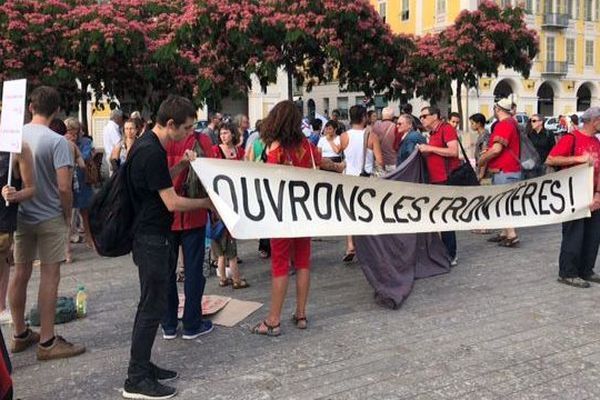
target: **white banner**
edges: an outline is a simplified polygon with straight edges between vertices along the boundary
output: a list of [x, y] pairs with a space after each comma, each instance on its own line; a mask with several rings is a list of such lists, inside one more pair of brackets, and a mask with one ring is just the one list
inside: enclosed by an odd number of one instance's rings
[[541, 177], [510, 185], [467, 187], [437, 186], [349, 176], [329, 172], [278, 165], [269, 165], [247, 162], [199, 158], [192, 165], [233, 237], [240, 239], [358, 235], [371, 235], [481, 229], [501, 229], [507, 227], [522, 227], [558, 223], [590, 216], [589, 206], [593, 198], [593, 167], [579, 166]]
[[25, 116], [26, 94], [26, 78], [21, 80], [5, 81], [3, 84], [2, 101], [2, 111], [0, 115], [0, 151], [15, 153], [20, 153], [22, 145], [22, 135]]

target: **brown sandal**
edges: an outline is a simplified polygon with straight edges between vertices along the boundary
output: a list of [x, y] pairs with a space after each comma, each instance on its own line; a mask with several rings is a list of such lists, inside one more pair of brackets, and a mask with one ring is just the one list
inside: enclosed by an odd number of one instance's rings
[[[280, 327], [280, 323], [274, 326], [269, 325], [266, 320], [264, 320], [255, 326], [251, 329], [251, 333], [259, 335], [274, 337], [280, 336], [281, 334]], [[266, 331], [262, 331], [260, 328], [264, 325], [267, 328]]]
[[232, 284], [233, 283], [232, 279], [228, 278], [226, 279], [220, 279], [219, 282], [219, 286], [222, 287], [226, 287]]
[[241, 278], [240, 280], [236, 281], [232, 281], [232, 285], [233, 289], [242, 289], [247, 288], [250, 286], [245, 279]]
[[298, 329], [307, 329], [308, 326], [306, 317], [297, 317], [296, 314], [293, 314], [292, 317], [292, 321]]
[[507, 237], [501, 234], [496, 234], [496, 235], [491, 237], [487, 239], [487, 242], [494, 243], [500, 243], [506, 240]]
[[511, 248], [516, 246], [519, 242], [519, 237], [517, 236], [510, 238], [506, 237], [502, 242], [498, 243], [499, 246], [504, 247]]
[[354, 259], [356, 255], [355, 251], [351, 251], [351, 252], [346, 253], [342, 259], [342, 262], [346, 263], [350, 263], [355, 260]]

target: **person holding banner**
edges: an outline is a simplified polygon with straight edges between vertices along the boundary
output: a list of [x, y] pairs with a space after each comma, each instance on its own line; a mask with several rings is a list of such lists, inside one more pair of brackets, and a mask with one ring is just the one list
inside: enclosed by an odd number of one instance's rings
[[[0, 204], [0, 323], [11, 322], [10, 312], [6, 305], [6, 299], [9, 280], [10, 266], [8, 262], [14, 233], [17, 227], [17, 215], [19, 203], [31, 199], [35, 193], [35, 181], [32, 151], [26, 143], [22, 143], [21, 154], [13, 153], [12, 168], [10, 167], [10, 152], [0, 152], [0, 186], [2, 190], [2, 200]], [[9, 186], [9, 173], [12, 169], [12, 180]]]
[[167, 311], [168, 303], [169, 283], [176, 267], [175, 255], [171, 230], [173, 222], [173, 211], [182, 212], [213, 208], [211, 201], [206, 198], [199, 199], [182, 197], [176, 193], [171, 176], [176, 176], [197, 157], [194, 151], [186, 150], [180, 162], [169, 171], [166, 147], [169, 142], [183, 140], [193, 132], [196, 109], [189, 99], [173, 95], [162, 102], [156, 115], [156, 125], [137, 140], [130, 151], [125, 167], [126, 181], [131, 198], [136, 205], [136, 225], [133, 231], [132, 256], [139, 272], [140, 298], [133, 326], [129, 366], [122, 396], [131, 399], [167, 399], [176, 395], [176, 389], [159, 382], [178, 378], [177, 372], [160, 368], [151, 362], [152, 349], [159, 324]]
[[[507, 97], [498, 101], [494, 106], [494, 111], [498, 121], [492, 131], [487, 151], [479, 158], [479, 167], [485, 167], [492, 175], [492, 185], [498, 185], [510, 184], [522, 180], [521, 167], [519, 157], [520, 153], [520, 136], [516, 121], [513, 117], [512, 111], [514, 103]], [[498, 234], [488, 240], [501, 246], [511, 248], [519, 244], [519, 238], [514, 228], [506, 228]]]
[[[460, 161], [458, 157], [458, 135], [456, 129], [451, 125], [441, 119], [440, 109], [430, 106], [422, 108], [420, 118], [424, 128], [430, 132], [429, 144], [422, 144], [418, 146], [419, 151], [426, 157], [426, 163], [430, 184], [445, 185], [452, 171], [460, 166]], [[441, 232], [441, 237], [448, 251], [448, 255], [452, 266], [458, 265], [456, 235], [454, 231]]]
[[559, 260], [559, 275], [558, 282], [571, 286], [581, 288], [590, 288], [590, 282], [600, 283], [600, 275], [593, 273], [600, 242], [600, 142], [595, 135], [600, 129], [600, 107], [590, 107], [581, 117], [583, 124], [583, 128], [564, 135], [549, 153], [546, 164], [553, 167], [564, 168], [587, 163], [594, 166], [594, 195], [591, 207], [591, 217], [566, 222], [562, 223], [562, 239]]
[[[365, 107], [361, 105], [356, 105], [351, 107], [349, 112], [350, 116], [351, 129], [343, 133], [340, 137], [340, 152], [344, 152], [346, 166], [344, 174], [354, 176], [381, 176], [384, 172], [384, 160], [379, 137], [373, 133], [371, 127], [366, 127], [367, 119], [367, 112]], [[352, 236], [347, 236], [347, 241], [346, 252], [341, 261], [348, 263], [353, 261], [356, 253], [354, 243]]]
[[[292, 316], [292, 320], [298, 329], [307, 329], [306, 307], [310, 283], [310, 273], [311, 237], [288, 239], [271, 239], [272, 294], [270, 310], [266, 319], [252, 328], [251, 332], [258, 335], [277, 336], [281, 334], [280, 325], [281, 313], [287, 290], [289, 279], [288, 275], [290, 262], [293, 258], [296, 274], [296, 311]], [[293, 101], [286, 100], [276, 104], [263, 122], [261, 129], [263, 139], [267, 147], [267, 163], [289, 165], [302, 168], [318, 168], [321, 160], [319, 152], [308, 140], [304, 135], [301, 129], [302, 116]]]

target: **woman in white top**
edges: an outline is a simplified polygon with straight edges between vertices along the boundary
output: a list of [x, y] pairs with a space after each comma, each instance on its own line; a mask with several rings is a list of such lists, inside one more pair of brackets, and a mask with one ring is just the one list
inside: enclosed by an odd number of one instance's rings
[[321, 151], [322, 157], [327, 158], [336, 163], [342, 162], [340, 147], [340, 137], [336, 135], [337, 125], [335, 121], [328, 121], [325, 125], [324, 131], [324, 135], [319, 140], [317, 147]]
[[[351, 129], [345, 132], [340, 135], [340, 151], [344, 151], [346, 165], [345, 174], [353, 176], [360, 176], [363, 171], [369, 175], [379, 176], [383, 174], [383, 167], [384, 163], [380, 143], [378, 136], [371, 132], [370, 126], [365, 129], [367, 121], [367, 112], [365, 107], [358, 105], [351, 107], [349, 112], [350, 116]], [[346, 253], [342, 260], [345, 262], [350, 262], [354, 260], [355, 254], [355, 249], [352, 237], [348, 235]]]

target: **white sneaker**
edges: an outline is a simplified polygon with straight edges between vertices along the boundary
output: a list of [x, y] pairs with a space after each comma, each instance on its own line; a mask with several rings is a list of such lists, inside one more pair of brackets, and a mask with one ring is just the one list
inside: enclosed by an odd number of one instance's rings
[[454, 267], [458, 265], [458, 259], [456, 255], [451, 261], [450, 264], [451, 267]]
[[0, 312], [0, 325], [12, 324], [12, 319], [11, 314], [9, 309], [5, 309], [4, 311]]

